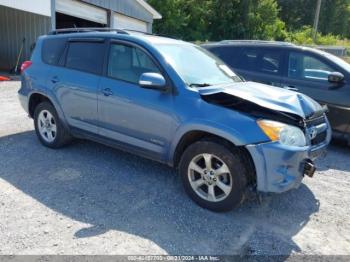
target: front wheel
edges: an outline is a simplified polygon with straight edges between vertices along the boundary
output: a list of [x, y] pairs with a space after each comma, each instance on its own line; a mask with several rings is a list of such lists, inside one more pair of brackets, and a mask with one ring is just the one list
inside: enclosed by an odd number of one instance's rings
[[244, 193], [247, 182], [247, 171], [245, 159], [242, 155], [240, 150], [223, 145], [215, 141], [199, 141], [188, 147], [185, 151], [180, 161], [179, 170], [185, 190], [192, 200], [202, 207], [210, 210], [219, 212], [231, 210], [239, 205], [244, 200]]

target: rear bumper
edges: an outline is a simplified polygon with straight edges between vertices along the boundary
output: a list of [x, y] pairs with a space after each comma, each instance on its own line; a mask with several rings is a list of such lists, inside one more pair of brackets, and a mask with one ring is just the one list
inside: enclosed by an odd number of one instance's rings
[[327, 135], [327, 139], [321, 144], [316, 146], [296, 147], [292, 147], [283, 145], [278, 142], [270, 142], [261, 144], [245, 146], [252, 156], [255, 165], [257, 181], [257, 190], [261, 192], [266, 192], [281, 193], [294, 188], [298, 188], [305, 174], [311, 176], [315, 172], [313, 164], [314, 160], [325, 155], [326, 154], [326, 150], [331, 138], [331, 131], [329, 130]]
[[28, 113], [29, 113], [28, 104], [28, 97], [24, 95], [19, 92], [18, 93], [18, 98], [21, 105], [24, 110]]

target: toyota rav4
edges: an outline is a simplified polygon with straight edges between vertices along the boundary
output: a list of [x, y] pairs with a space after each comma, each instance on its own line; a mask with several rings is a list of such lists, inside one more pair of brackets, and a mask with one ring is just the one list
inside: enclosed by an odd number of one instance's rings
[[314, 160], [319, 156], [323, 155], [331, 137], [331, 130], [325, 114], [326, 109], [310, 98], [302, 94], [267, 85], [244, 81], [219, 59], [196, 45], [182, 41], [124, 30], [71, 29], [54, 31], [38, 39], [31, 60], [22, 64], [22, 85], [19, 91], [19, 97], [23, 107], [33, 119], [37, 136], [43, 145], [52, 148], [59, 148], [70, 142], [72, 138], [90, 139], [167, 164], [177, 169], [181, 177], [185, 191], [199, 206], [216, 211], [225, 211], [233, 208], [242, 202], [249, 188], [261, 192], [281, 193], [299, 186], [304, 175], [312, 176], [315, 171]]

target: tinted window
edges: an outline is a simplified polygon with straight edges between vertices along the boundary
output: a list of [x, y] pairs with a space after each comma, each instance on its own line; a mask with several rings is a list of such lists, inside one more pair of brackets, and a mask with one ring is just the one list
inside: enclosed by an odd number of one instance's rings
[[112, 44], [110, 50], [108, 66], [108, 76], [125, 81], [134, 83], [138, 83], [140, 76], [144, 73], [160, 73], [158, 68], [153, 61], [145, 52], [138, 48], [126, 45], [120, 44]]
[[259, 67], [261, 71], [261, 72], [271, 74], [279, 74], [280, 70], [280, 65], [282, 57], [282, 53], [276, 50], [272, 51], [267, 51], [263, 53], [261, 62]]
[[64, 38], [54, 38], [52, 39], [47, 39], [43, 41], [42, 56], [44, 62], [51, 65], [58, 65], [60, 58], [63, 53], [64, 49], [66, 45], [66, 39]]
[[239, 59], [240, 47], [227, 46], [223, 46], [225, 47], [215, 47], [208, 49], [217, 56], [227, 64], [231, 67], [235, 68], [236, 67], [240, 64], [238, 63]]
[[291, 52], [289, 56], [288, 71], [288, 77], [296, 79], [317, 80], [328, 81], [328, 76], [331, 72], [336, 71], [319, 59], [312, 56], [299, 53], [295, 52]]
[[104, 49], [105, 45], [103, 43], [85, 42], [71, 42], [68, 51], [66, 61], [66, 67], [90, 73], [97, 74], [101, 74], [103, 65], [104, 55]]
[[254, 49], [243, 49], [240, 58], [239, 56], [239, 61], [238, 68], [241, 69], [251, 71], [255, 71], [257, 70], [258, 60], [259, 59], [258, 54], [259, 56], [258, 50]]

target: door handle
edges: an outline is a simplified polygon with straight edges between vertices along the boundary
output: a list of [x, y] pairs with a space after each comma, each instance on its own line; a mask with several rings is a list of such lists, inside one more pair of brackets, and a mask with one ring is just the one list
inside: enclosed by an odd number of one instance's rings
[[52, 77], [51, 82], [54, 83], [54, 84], [59, 82], [60, 81], [58, 77], [57, 76], [53, 76], [55, 77]]
[[299, 89], [293, 86], [283, 86], [283, 88], [288, 90], [295, 91], [299, 91]]
[[105, 96], [109, 96], [113, 95], [113, 93], [111, 89], [110, 88], [106, 88], [102, 90], [102, 92], [104, 95]]

